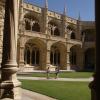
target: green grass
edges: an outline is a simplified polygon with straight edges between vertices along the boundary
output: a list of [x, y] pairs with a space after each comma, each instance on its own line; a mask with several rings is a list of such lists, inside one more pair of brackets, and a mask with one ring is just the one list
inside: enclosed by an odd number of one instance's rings
[[52, 97], [57, 99], [58, 100], [90, 100], [90, 89], [88, 88], [88, 84], [90, 83], [86, 82], [73, 82], [57, 81], [51, 81], [45, 80], [47, 81], [35, 80], [21, 80], [22, 84], [22, 88], [23, 88], [36, 92]]
[[[60, 72], [59, 75], [60, 78], [88, 78], [92, 76], [93, 72]], [[38, 77], [46, 77], [46, 73], [32, 73], [30, 74], [24, 76]], [[50, 74], [50, 77], [55, 77], [55, 76], [54, 72], [53, 74]]]

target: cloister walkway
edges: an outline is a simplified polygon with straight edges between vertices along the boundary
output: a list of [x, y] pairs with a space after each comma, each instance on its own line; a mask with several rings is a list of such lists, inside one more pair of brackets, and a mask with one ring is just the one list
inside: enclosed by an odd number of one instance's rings
[[92, 76], [91, 78], [60, 78], [54, 79], [56, 78], [51, 78], [47, 79], [46, 77], [30, 77], [22, 76], [18, 76], [18, 79], [22, 79], [31, 80], [47, 80], [60, 81], [76, 81], [83, 82], [81, 81], [85, 82], [89, 82], [93, 80]]

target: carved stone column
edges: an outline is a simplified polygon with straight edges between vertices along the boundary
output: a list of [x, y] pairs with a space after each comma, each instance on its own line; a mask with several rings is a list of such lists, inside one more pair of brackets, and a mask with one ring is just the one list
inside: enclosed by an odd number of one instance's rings
[[51, 50], [47, 49], [47, 54], [46, 61], [47, 59], [46, 63], [46, 67], [50, 66], [50, 51]]
[[30, 48], [30, 67], [32, 64], [32, 48]]
[[1, 74], [0, 91], [0, 100], [7, 98], [7, 99], [9, 98], [13, 100], [20, 100], [21, 98], [19, 88], [20, 90], [20, 87], [21, 83], [17, 80], [16, 73], [18, 71], [17, 64], [17, 41], [18, 25], [18, 7], [19, 1], [17, 0], [6, 0], [5, 5], [5, 15], [4, 30], [3, 47], [3, 54], [2, 61]]
[[67, 70], [70, 71], [71, 70], [70, 65], [70, 52], [67, 52]]
[[2, 47], [3, 35], [3, 25], [0, 25], [0, 66], [1, 68], [2, 56]]
[[68, 44], [67, 47], [67, 70], [70, 71], [71, 70], [70, 66], [71, 68], [70, 63], [70, 49]]
[[27, 63], [27, 49], [25, 48], [26, 49], [25, 52], [25, 61], [24, 62], [26, 66]]
[[50, 41], [47, 40], [46, 42], [47, 44], [46, 43], [47, 47], [46, 45], [46, 52], [45, 50], [46, 54], [46, 68], [49, 67], [50, 67], [50, 45], [51, 45]]
[[24, 67], [24, 48], [25, 47], [21, 46], [20, 47], [19, 53], [20, 51], [19, 58], [19, 65], [20, 69], [22, 67]]
[[72, 31], [68, 29], [67, 30], [67, 39], [69, 40], [71, 36]]

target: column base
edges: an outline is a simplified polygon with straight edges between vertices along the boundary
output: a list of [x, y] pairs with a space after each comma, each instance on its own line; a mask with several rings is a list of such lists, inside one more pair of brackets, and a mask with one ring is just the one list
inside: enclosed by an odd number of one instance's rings
[[49, 64], [48, 63], [46, 67], [48, 68], [49, 66], [50, 71], [55, 71], [56, 66]]
[[24, 62], [19, 62], [18, 67], [19, 67], [19, 71], [23, 71], [23, 70], [25, 66]]
[[20, 88], [21, 90], [20, 86], [21, 84], [18, 80], [16, 81], [12, 82], [14, 81], [10, 82], [12, 81], [4, 81], [1, 83], [0, 90], [0, 100], [21, 100], [21, 92]]
[[67, 66], [67, 71], [71, 71], [71, 70], [70, 66]]

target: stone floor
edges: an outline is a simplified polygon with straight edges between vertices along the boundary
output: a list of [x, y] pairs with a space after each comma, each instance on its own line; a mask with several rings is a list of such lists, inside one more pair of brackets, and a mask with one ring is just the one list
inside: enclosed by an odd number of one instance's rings
[[34, 92], [29, 91], [24, 89], [22, 89], [22, 100], [56, 100], [58, 99], [54, 99], [50, 97], [44, 95]]
[[30, 77], [22, 76], [18, 76], [18, 79], [22, 79], [33, 80], [47, 80], [60, 81], [77, 81], [82, 82], [80, 81], [89, 82], [93, 80], [93, 78], [92, 77], [88, 78], [60, 78], [54, 79], [56, 78], [51, 78], [47, 79], [46, 77]]

